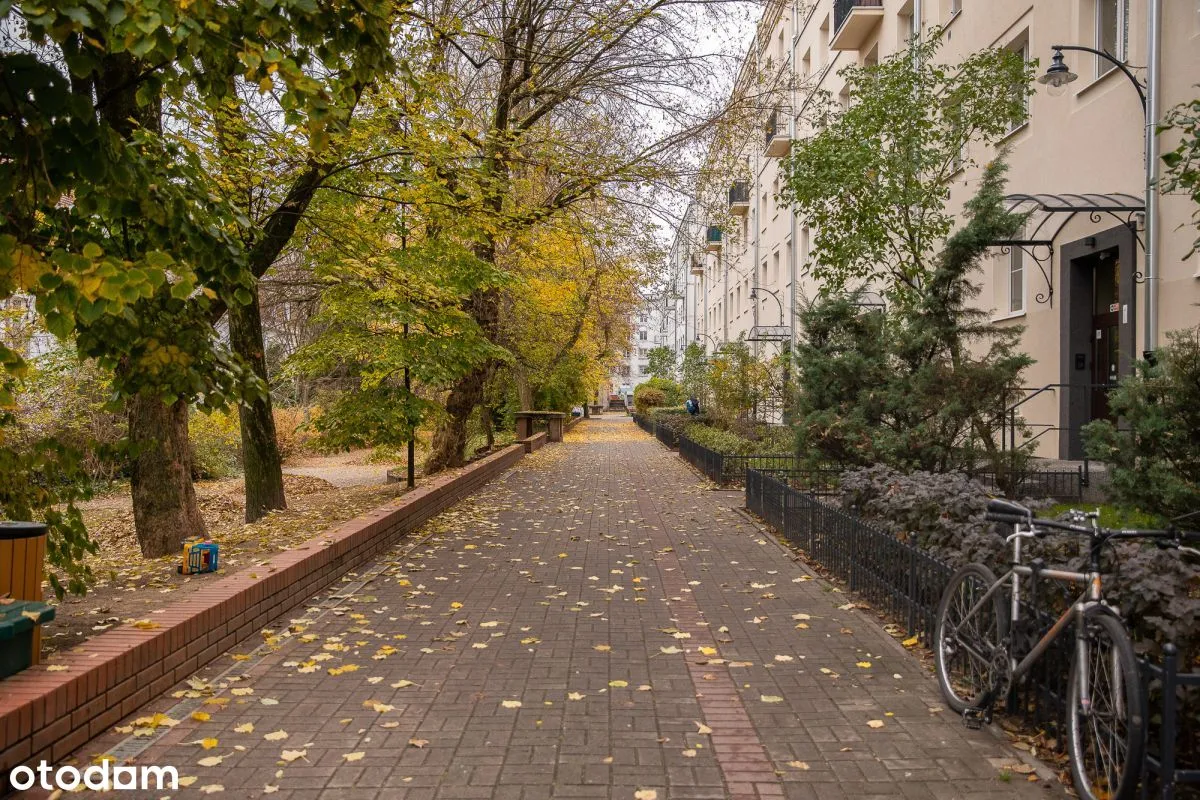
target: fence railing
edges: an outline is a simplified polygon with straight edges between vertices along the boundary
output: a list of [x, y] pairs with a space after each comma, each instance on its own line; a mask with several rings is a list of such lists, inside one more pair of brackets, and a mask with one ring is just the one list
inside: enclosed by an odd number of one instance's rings
[[[746, 508], [780, 532], [785, 538], [875, 606], [906, 626], [908, 634], [930, 644], [936, 622], [936, 610], [954, 569], [934, 557], [849, 513], [790, 485], [799, 476], [748, 469], [745, 482]], [[1157, 698], [1161, 707], [1151, 709], [1153, 752], [1147, 757], [1142, 796], [1173, 800], [1178, 783], [1200, 783], [1200, 769], [1178, 769], [1177, 741], [1180, 725], [1176, 698], [1178, 687], [1200, 687], [1200, 673], [1179, 673], [1175, 648], [1169, 644], [1164, 647], [1164, 663], [1160, 666], [1142, 658], [1142, 669], [1148, 695]], [[1060, 637], [1037, 663], [1029, 677], [1008, 696], [1008, 711], [1031, 725], [1041, 728], [1060, 728], [1065, 717], [1066, 685], [1070, 664], [1072, 637]], [[1025, 611], [1047, 628], [1053, 622], [1054, 616], [1026, 606]], [[1159, 781], [1151, 793], [1150, 776]]]
[[[1088, 484], [1087, 472], [1082, 466], [1075, 470], [1045, 470], [1031, 469], [1018, 477], [1015, 489], [1002, 493], [1015, 498], [1030, 497], [1053, 499], [1063, 503], [1082, 502], [1084, 489]], [[973, 476], [994, 493], [1001, 493], [1001, 482], [995, 472], [981, 472]]]
[[670, 448], [675, 448], [678, 446], [679, 434], [671, 428], [664, 425], [660, 425], [656, 423], [652, 423], [654, 428], [654, 435], [659, 442]]
[[742, 455], [725, 454], [699, 444], [687, 437], [685, 433], [677, 436], [677, 444], [680, 455], [715, 483], [723, 484], [740, 483], [745, 479], [746, 471], [751, 468], [774, 471], [794, 468], [796, 461], [794, 456], [786, 454]]
[[679, 455], [694, 467], [703, 473], [707, 478], [715, 483], [722, 483], [724, 471], [724, 455], [709, 448], [702, 446], [684, 435], [679, 437], [678, 445]]
[[654, 422], [645, 416], [640, 414], [634, 413], [632, 417], [635, 423], [644, 431], [654, 436]]

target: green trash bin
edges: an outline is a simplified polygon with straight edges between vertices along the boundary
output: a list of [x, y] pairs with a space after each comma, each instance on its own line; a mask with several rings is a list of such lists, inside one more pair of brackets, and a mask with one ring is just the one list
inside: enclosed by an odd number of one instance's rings
[[29, 601], [15, 601], [0, 604], [0, 679], [7, 677], [29, 667], [33, 662], [33, 642], [39, 626], [54, 619], [55, 615], [55, 608], [43, 602]]

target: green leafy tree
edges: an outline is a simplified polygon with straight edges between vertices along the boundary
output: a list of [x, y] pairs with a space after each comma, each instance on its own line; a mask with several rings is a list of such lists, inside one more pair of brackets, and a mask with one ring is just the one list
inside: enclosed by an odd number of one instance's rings
[[669, 347], [660, 345], [648, 350], [648, 371], [652, 376], [665, 379], [674, 379], [676, 375], [676, 356], [674, 350]]
[[725, 425], [748, 421], [759, 404], [768, 396], [773, 378], [770, 366], [756, 358], [747, 344], [741, 340], [726, 343], [711, 361], [708, 379], [713, 400], [707, 414]]
[[992, 326], [988, 314], [971, 304], [979, 289], [971, 279], [993, 240], [1012, 238], [1024, 223], [1025, 215], [1008, 213], [1004, 201], [1004, 164], [998, 160], [987, 165], [977, 195], [966, 204], [967, 222], [944, 243], [931, 274], [909, 303], [884, 312], [859, 306], [854, 295], [822, 299], [800, 314], [804, 333], [798, 348], [799, 385], [796, 420], [801, 458], [863, 464], [882, 463], [907, 469], [972, 472], [987, 464], [1004, 480], [1017, 481], [1027, 450], [1003, 451], [999, 448], [999, 411], [1005, 407], [1031, 359], [1018, 350], [1021, 328]]
[[835, 293], [869, 280], [887, 291], [894, 302], [911, 299], [932, 276], [939, 244], [950, 234], [955, 218], [947, 204], [954, 175], [971, 161], [963, 156], [969, 143], [992, 145], [1026, 117], [1033, 67], [1011, 51], [989, 48], [971, 54], [959, 64], [947, 65], [936, 59], [943, 38], [937, 32], [876, 64], [842, 69], [850, 95], [846, 109], [826, 94], [816, 100], [815, 135], [796, 142], [784, 164], [786, 178], [781, 197], [814, 229], [812, 273], [827, 291]]
[[1138, 362], [1135, 372], [1124, 379], [1110, 395], [1110, 408], [1122, 421], [1120, 427], [1105, 419], [1091, 423], [1084, 428], [1085, 445], [1089, 456], [1108, 464], [1112, 491], [1120, 502], [1166, 518], [1200, 510], [1200, 327], [1168, 333], [1168, 343], [1158, 351], [1156, 363]]
[[[392, 3], [373, 0], [353, 6], [305, 0], [268, 4], [168, 3], [150, 0], [115, 5], [75, 1], [0, 3], [1, 24], [23, 28], [31, 46], [0, 55], [0, 191], [10, 202], [0, 222], [0, 298], [20, 291], [32, 295], [49, 331], [62, 338], [74, 337], [79, 352], [114, 372], [114, 388], [127, 402], [135, 524], [143, 554], [151, 557], [176, 551], [182, 538], [204, 532], [191, 480], [187, 437], [188, 405], [216, 408], [237, 397], [252, 400], [263, 393], [262, 381], [220, 346], [212, 324], [225, 308], [248, 305], [253, 301], [254, 279], [270, 265], [257, 264], [236, 234], [251, 223], [220, 193], [180, 120], [185, 103], [218, 104], [237, 82], [271, 95], [279, 123], [308, 138], [319, 152], [345, 124], [353, 91], [391, 59]], [[281, 231], [295, 225], [297, 206], [288, 206], [273, 217]], [[0, 359], [11, 374], [22, 371], [21, 357], [5, 347]]]
[[689, 397], [695, 397], [704, 407], [708, 403], [711, 395], [709, 378], [711, 369], [705, 350], [700, 344], [692, 342], [685, 349], [680, 365], [680, 383], [685, 395]]
[[831, 462], [843, 465], [870, 465], [879, 459], [873, 439], [885, 423], [886, 408], [881, 390], [894, 377], [890, 362], [892, 347], [888, 339], [892, 332], [882, 311], [863, 308], [856, 294], [821, 295], [801, 309], [798, 318], [800, 331], [796, 351], [796, 369], [800, 376], [794, 413], [798, 457], [813, 466]]

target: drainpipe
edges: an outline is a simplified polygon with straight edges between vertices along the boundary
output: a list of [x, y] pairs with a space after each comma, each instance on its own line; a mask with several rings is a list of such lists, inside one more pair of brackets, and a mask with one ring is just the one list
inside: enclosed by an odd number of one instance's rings
[[[791, 211], [789, 215], [789, 234], [791, 243], [788, 268], [789, 274], [788, 315], [785, 321], [789, 328], [789, 363], [794, 355], [796, 342], [795, 319], [798, 274], [797, 263], [798, 256], [797, 219], [795, 212]], [[798, 135], [796, 116], [797, 93], [796, 88], [797, 75], [796, 62], [796, 51], [799, 35], [799, 9], [798, 0], [792, 0], [791, 21], [792, 32], [790, 54], [789, 138], [794, 142]]]
[[919, 43], [923, 37], [923, 0], [914, 0], [913, 9], [913, 35], [915, 40]]
[[[760, 205], [761, 186], [763, 163], [764, 159], [760, 157], [758, 148], [763, 147], [763, 136], [760, 135], [757, 147], [750, 158], [754, 179], [753, 185], [754, 209], [751, 220], [753, 227], [752, 270], [755, 277], [753, 284], [759, 285], [758, 276], [760, 249], [762, 209]], [[756, 64], [755, 75], [761, 68], [761, 54], [759, 50], [760, 37], [756, 34], [754, 38], [755, 58]], [[753, 324], [757, 326], [758, 318], [758, 301], [757, 296], [754, 301]], [[754, 354], [757, 359], [759, 351], [759, 343], [754, 342]], [[772, 31], [767, 31], [767, 42], [772, 41]]]
[[1155, 129], [1158, 118], [1161, 48], [1161, 0], [1149, 0], [1148, 7], [1146, 112], [1145, 125], [1145, 261], [1145, 291], [1144, 356], [1149, 358], [1158, 346], [1159, 276], [1157, 263], [1159, 222], [1158, 215], [1158, 143]]
[[728, 242], [722, 241], [722, 246], [718, 253], [718, 265], [722, 268], [723, 284], [722, 307], [723, 311], [722, 318], [722, 343], [729, 342], [729, 293], [728, 288], [729, 270], [727, 253], [728, 247]]

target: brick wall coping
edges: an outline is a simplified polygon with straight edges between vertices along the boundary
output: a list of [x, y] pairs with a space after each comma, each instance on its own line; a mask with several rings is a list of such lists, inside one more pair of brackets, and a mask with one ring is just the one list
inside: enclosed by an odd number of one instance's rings
[[104, 632], [42, 664], [0, 681], [0, 794], [4, 794], [10, 770], [23, 763], [59, 763], [80, 747], [237, 644], [255, 636], [274, 619], [307, 601], [348, 571], [386, 550], [397, 538], [419, 526], [519, 461], [526, 451], [523, 444], [514, 444], [451, 473], [435, 476], [399, 498], [264, 561], [217, 579], [151, 618], [158, 626], [148, 630], [126, 625]]

